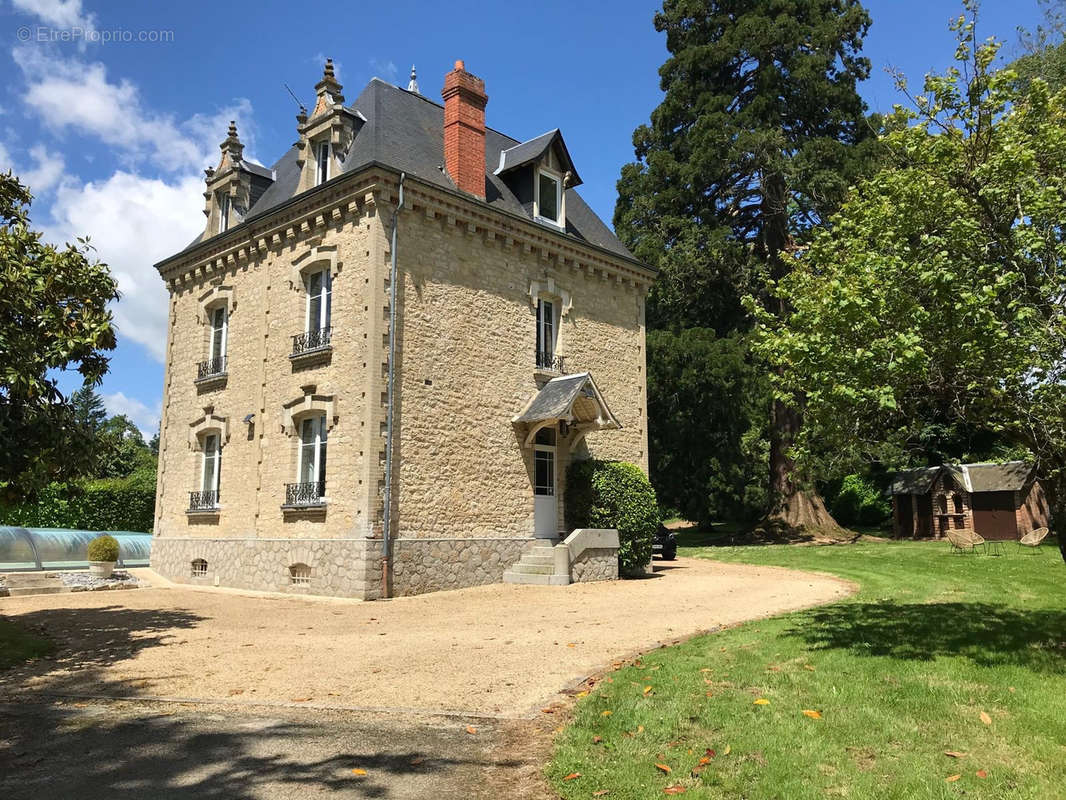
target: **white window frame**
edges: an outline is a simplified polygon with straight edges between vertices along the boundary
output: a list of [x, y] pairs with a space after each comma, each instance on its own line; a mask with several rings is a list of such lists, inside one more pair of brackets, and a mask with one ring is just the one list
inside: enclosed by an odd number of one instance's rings
[[[557, 492], [557, 437], [554, 428], [542, 428], [535, 440], [534, 447], [534, 471], [534, 496], [555, 496]], [[537, 465], [541, 462], [545, 462], [550, 473], [550, 486], [538, 483]], [[541, 432], [546, 432], [543, 436]], [[550, 442], [541, 440], [550, 440]]]
[[[546, 168], [538, 167], [535, 172], [534, 191], [534, 216], [536, 220], [560, 228], [565, 228], [565, 216], [563, 204], [562, 176], [555, 172]], [[556, 207], [559, 219], [552, 219], [541, 215], [540, 188], [542, 175], [547, 176], [555, 182], [556, 190]]]
[[[548, 354], [553, 358], [558, 355], [559, 327], [560, 314], [556, 298], [542, 296], [537, 298], [536, 321], [536, 334], [535, 343], [538, 353]], [[545, 318], [545, 303], [551, 306], [550, 320]], [[546, 329], [550, 324], [551, 336], [546, 338]]]
[[318, 143], [315, 148], [315, 185], [321, 185], [330, 179], [332, 154], [331, 143], [327, 140]]
[[[226, 355], [228, 343], [228, 309], [223, 305], [210, 310], [209, 326], [210, 332], [209, 351], [208, 358], [212, 360]], [[215, 336], [219, 328], [217, 324], [218, 316], [221, 312], [221, 336]]]
[[[297, 483], [315, 483], [324, 482], [322, 477], [328, 456], [328, 436], [327, 419], [325, 414], [312, 414], [302, 418], [299, 423], [298, 430], [298, 442], [299, 452], [297, 462]], [[313, 481], [304, 481], [306, 461], [309, 450], [313, 459], [312, 469]], [[308, 422], [312, 425], [313, 438], [309, 444], [305, 439], [305, 432]]]
[[[204, 434], [201, 464], [201, 491], [218, 491], [220, 482], [221, 462], [221, 434], [217, 431]], [[211, 485], [207, 485], [208, 469], [208, 462], [214, 460], [213, 475]]]
[[218, 195], [218, 210], [219, 214], [218, 221], [218, 233], [225, 232], [229, 226], [229, 217], [231, 208], [230, 195], [226, 192], [220, 192]]
[[[332, 292], [330, 267], [325, 268], [308, 273], [305, 280], [305, 285], [307, 297], [305, 316], [305, 332], [310, 333], [331, 327], [331, 302]], [[322, 289], [321, 293], [322, 301], [319, 309], [318, 320], [312, 320], [312, 303], [314, 296], [311, 291], [313, 277], [322, 275]]]

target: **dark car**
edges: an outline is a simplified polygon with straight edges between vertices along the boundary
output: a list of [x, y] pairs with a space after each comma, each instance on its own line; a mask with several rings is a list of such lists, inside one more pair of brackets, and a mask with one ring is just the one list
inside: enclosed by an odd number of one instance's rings
[[660, 525], [653, 539], [653, 556], [658, 555], [664, 560], [671, 561], [676, 559], [677, 551], [676, 534], [664, 526]]

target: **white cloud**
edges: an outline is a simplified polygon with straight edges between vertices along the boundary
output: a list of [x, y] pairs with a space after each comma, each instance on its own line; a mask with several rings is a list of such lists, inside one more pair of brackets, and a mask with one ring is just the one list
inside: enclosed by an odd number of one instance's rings
[[203, 229], [202, 200], [203, 184], [198, 177], [190, 175], [171, 183], [119, 171], [103, 182], [61, 183], [52, 206], [53, 223], [45, 227], [45, 237], [58, 244], [75, 241], [76, 237], [88, 235], [98, 257], [109, 266], [118, 283], [122, 297], [114, 306], [115, 319], [120, 335], [143, 345], [156, 361], [163, 362], [168, 314], [168, 296], [163, 282], [154, 268], [154, 263], [184, 248]]
[[394, 62], [390, 60], [383, 60], [376, 58], [369, 58], [369, 65], [373, 74], [389, 83], [396, 84], [399, 73], [398, 69]]
[[62, 155], [49, 153], [43, 146], [37, 145], [30, 149], [30, 154], [36, 165], [33, 169], [24, 170], [19, 173], [21, 181], [37, 196], [53, 187], [64, 174], [65, 162]]
[[109, 394], [102, 394], [101, 397], [108, 414], [112, 416], [123, 415], [129, 417], [141, 432], [147, 442], [158, 432], [160, 418], [161, 406], [158, 400], [154, 407], [150, 407], [138, 399], [126, 396], [122, 391]]
[[95, 16], [83, 10], [81, 0], [13, 0], [13, 5], [18, 11], [36, 16], [43, 22], [63, 29], [80, 28], [84, 30], [95, 30]]
[[198, 114], [180, 123], [171, 115], [154, 112], [143, 106], [138, 88], [128, 80], [110, 81], [104, 64], [62, 58], [42, 49], [22, 46], [14, 49], [12, 55], [28, 82], [22, 99], [47, 127], [61, 133], [68, 130], [93, 135], [134, 161], [150, 159], [154, 167], [169, 171], [200, 169], [218, 161], [218, 145], [224, 139], [228, 120], [237, 120], [245, 146], [254, 149], [254, 130], [251, 123], [251, 103], [242, 97], [214, 114]]

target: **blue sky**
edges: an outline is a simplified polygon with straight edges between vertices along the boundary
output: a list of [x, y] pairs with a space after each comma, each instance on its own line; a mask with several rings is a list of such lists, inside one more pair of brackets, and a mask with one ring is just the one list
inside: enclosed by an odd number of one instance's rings
[[[660, 98], [657, 70], [666, 57], [664, 38], [653, 29], [654, 2], [540, 2], [533, 20], [528, 5], [465, 2], [366, 4], [347, 12], [344, 4], [296, 6], [288, 2], [97, 3], [90, 0], [0, 0], [0, 170], [13, 167], [35, 193], [34, 224], [59, 243], [87, 233], [118, 278], [123, 297], [114, 307], [121, 339], [101, 391], [112, 413], [127, 413], [148, 433], [159, 423], [167, 296], [151, 264], [181, 248], [203, 227], [202, 168], [215, 164], [228, 119], [236, 119], [249, 156], [269, 166], [296, 139], [295, 104], [284, 88], [286, 83], [309, 105], [326, 56], [333, 57], [350, 101], [373, 75], [406, 87], [410, 66], [416, 64], [422, 93], [437, 100], [445, 72], [458, 57], [487, 82], [487, 124], [522, 140], [559, 126], [585, 181], [580, 193], [609, 224], [620, 166], [632, 159], [632, 130], [647, 119]], [[886, 110], [900, 100], [885, 68], [899, 68], [917, 83], [925, 72], [945, 68], [955, 47], [947, 23], [962, 10], [953, 0], [868, 0], [874, 23], [865, 45], [874, 73], [861, 89], [872, 110]], [[1032, 27], [1041, 19], [1037, 0], [985, 0], [978, 33], [1004, 39], [1007, 54], [1015, 52], [1018, 25]]]

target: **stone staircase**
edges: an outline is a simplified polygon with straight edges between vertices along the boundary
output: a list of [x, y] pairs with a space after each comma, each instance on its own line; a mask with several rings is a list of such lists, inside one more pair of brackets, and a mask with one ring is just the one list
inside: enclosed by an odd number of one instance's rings
[[521, 584], [550, 585], [566, 585], [570, 582], [568, 575], [556, 576], [554, 546], [560, 542], [555, 539], [537, 539], [531, 549], [527, 550], [517, 562], [504, 572], [503, 579], [504, 583]]
[[4, 577], [4, 585], [7, 595], [12, 596], [64, 593], [69, 592], [70, 588], [63, 584], [54, 573], [27, 572], [25, 573], [6, 573]]

